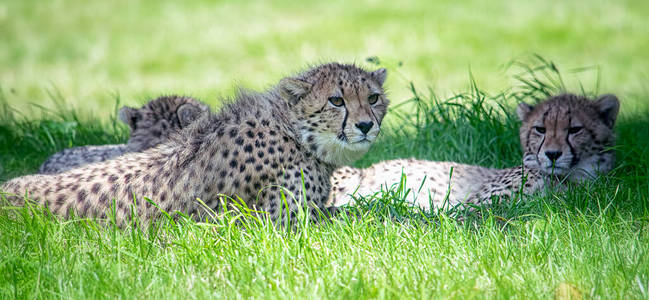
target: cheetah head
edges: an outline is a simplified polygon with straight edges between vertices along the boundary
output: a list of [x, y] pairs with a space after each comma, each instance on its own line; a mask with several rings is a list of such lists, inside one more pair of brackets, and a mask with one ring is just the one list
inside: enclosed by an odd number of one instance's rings
[[166, 140], [172, 132], [175, 132], [184, 128], [202, 116], [209, 113], [209, 107], [205, 104], [193, 98], [177, 96], [162, 96], [150, 101], [142, 107], [138, 109], [125, 106], [120, 109], [118, 115], [119, 119], [130, 127], [131, 133], [128, 143], [128, 147], [135, 151], [141, 151], [152, 147]]
[[520, 139], [524, 154], [524, 164], [528, 167], [539, 170], [543, 173], [561, 176], [566, 176], [575, 181], [596, 177], [599, 173], [606, 173], [612, 169], [614, 162], [614, 154], [611, 148], [614, 144], [615, 138], [613, 128], [619, 109], [619, 102], [615, 95], [604, 95], [593, 101], [583, 97], [571, 94], [563, 94], [551, 98], [535, 106], [522, 103], [517, 107], [517, 113], [522, 122], [520, 129]]
[[382, 68], [372, 72], [368, 72], [353, 65], [330, 63], [313, 68], [295, 77], [285, 78], [280, 81], [278, 89], [283, 98], [288, 102], [294, 115], [300, 141], [303, 146], [321, 160], [336, 165], [348, 164], [359, 158], [368, 151], [370, 146], [376, 139], [389, 102], [385, 95], [383, 86], [387, 73], [386, 69]]

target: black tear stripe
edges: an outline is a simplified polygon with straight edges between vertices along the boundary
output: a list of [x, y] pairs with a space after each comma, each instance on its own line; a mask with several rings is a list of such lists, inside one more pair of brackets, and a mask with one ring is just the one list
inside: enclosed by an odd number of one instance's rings
[[[570, 162], [571, 167], [574, 167], [577, 163], [577, 156], [574, 150], [574, 148], [571, 144], [569, 140], [570, 135], [569, 132], [566, 136], [565, 140], [567, 145], [569, 146], [570, 152], [572, 156], [571, 163]], [[571, 124], [571, 112], [569, 108], [568, 113], [568, 119], [569, 123], [568, 124], [570, 128]]]
[[381, 122], [376, 116], [371, 106], [370, 107], [370, 111], [372, 115], [376, 121], [379, 127], [379, 131], [380, 130]]
[[[543, 138], [537, 150], [536, 151], [537, 161], [538, 159], [538, 155], [542, 147], [545, 140], [545, 134], [543, 134]], [[550, 109], [549, 109], [545, 111], [542, 118], [542, 123], [544, 127], [545, 125], [545, 121], [550, 111]], [[532, 130], [534, 130], [533, 126], [529, 132], [528, 130], [528, 138], [526, 147], [530, 148], [529, 146], [530, 140], [529, 138], [531, 134]]]
[[341, 129], [344, 136], [344, 132], [346, 125], [348, 115], [348, 111], [345, 105], [343, 103], [344, 110], [345, 108], [345, 113], [344, 118], [343, 120]]
[[571, 155], [572, 153], [571, 166], [575, 166], [577, 163], [578, 159], [573, 147], [570, 143], [569, 140], [569, 135], [567, 135], [566, 138], [566, 142], [570, 149]]
[[542, 140], [536, 152], [537, 159], [538, 161], [538, 156], [545, 140], [545, 135], [544, 135]]

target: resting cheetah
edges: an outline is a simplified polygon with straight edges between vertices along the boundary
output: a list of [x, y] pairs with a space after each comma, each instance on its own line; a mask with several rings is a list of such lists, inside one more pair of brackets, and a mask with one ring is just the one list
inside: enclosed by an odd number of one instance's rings
[[349, 203], [354, 199], [350, 194], [361, 195], [369, 195], [394, 185], [398, 186], [403, 174], [406, 180], [405, 188], [410, 189], [409, 201], [424, 209], [438, 209], [444, 207], [452, 207], [462, 203], [488, 203], [492, 196], [508, 196], [520, 190], [524, 193], [528, 194], [541, 190], [552, 181], [559, 181], [565, 178], [575, 181], [580, 181], [610, 171], [614, 164], [614, 154], [611, 149], [615, 141], [613, 129], [619, 108], [619, 103], [615, 95], [605, 95], [594, 101], [571, 94], [563, 94], [551, 98], [535, 106], [522, 103], [517, 107], [517, 113], [522, 122], [520, 129], [520, 138], [523, 150], [523, 166], [504, 169], [495, 169], [456, 163], [403, 159], [380, 162], [365, 169], [346, 167], [336, 170], [331, 178], [332, 190], [327, 204], [338, 206]]
[[[160, 210], [141, 199], [147, 197], [157, 202], [162, 210], [170, 213], [176, 211], [200, 217], [199, 197], [210, 208], [216, 211], [220, 210], [222, 195], [239, 196], [248, 207], [265, 211], [271, 220], [284, 222], [288, 214], [293, 220], [300, 206], [311, 211], [311, 218], [316, 220], [317, 210], [324, 210], [330, 187], [328, 179], [337, 167], [354, 161], [365, 153], [377, 136], [389, 102], [382, 88], [387, 73], [385, 69], [367, 72], [355, 66], [331, 63], [318, 66], [296, 76], [282, 79], [277, 86], [264, 93], [241, 91], [231, 104], [225, 106], [219, 114], [204, 116], [160, 145], [142, 152], [129, 153], [112, 160], [93, 164], [58, 174], [25, 176], [10, 181], [1, 186], [4, 191], [15, 195], [10, 200], [21, 202], [25, 194], [50, 208], [54, 212], [66, 216], [70, 210], [81, 216], [105, 217], [114, 198], [116, 202], [116, 220], [123, 223], [129, 216], [135, 194], [138, 200], [137, 213], [144, 224], [160, 214]], [[286, 191], [286, 203], [281, 196], [281, 191]]]
[[159, 144], [168, 138], [171, 133], [187, 126], [204, 114], [209, 113], [209, 107], [203, 103], [193, 98], [177, 96], [163, 96], [150, 101], [142, 107], [137, 109], [126, 106], [119, 110], [118, 116], [121, 121], [129, 125], [132, 133], [127, 144], [92, 146], [83, 146], [63, 150], [53, 155], [44, 162], [39, 169], [38, 173], [45, 174], [59, 173], [91, 163], [108, 160], [129, 152], [143, 151]]

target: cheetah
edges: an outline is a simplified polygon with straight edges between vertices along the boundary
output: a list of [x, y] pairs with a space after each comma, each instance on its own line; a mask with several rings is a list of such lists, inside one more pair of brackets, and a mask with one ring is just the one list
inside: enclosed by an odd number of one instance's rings
[[[211, 114], [202, 117], [162, 144], [144, 151], [128, 153], [112, 160], [92, 164], [58, 174], [24, 176], [6, 182], [1, 187], [8, 195], [8, 200], [20, 205], [25, 198], [32, 199], [57, 214], [67, 216], [72, 211], [78, 216], [105, 219], [112, 208], [116, 222], [122, 224], [130, 219], [132, 207], [143, 224], [149, 224], [164, 211], [168, 213], [181, 212], [199, 219], [205, 217], [206, 208], [222, 212], [224, 199], [241, 199], [247, 207], [260, 212], [259, 215], [281, 224], [294, 221], [301, 207], [311, 220], [320, 220], [330, 189], [329, 178], [337, 167], [350, 163], [364, 155], [378, 135], [389, 101], [382, 88], [388, 72], [383, 68], [370, 72], [353, 65], [330, 63], [314, 67], [295, 76], [283, 78], [276, 86], [263, 93], [242, 90], [217, 114]], [[157, 203], [157, 207], [148, 201], [142, 201], [145, 197]]]
[[519, 134], [523, 152], [523, 165], [504, 169], [496, 169], [451, 162], [443, 162], [408, 159], [400, 159], [381, 162], [364, 169], [345, 167], [337, 169], [331, 178], [332, 190], [327, 205], [339, 206], [353, 202], [353, 195], [370, 195], [391, 186], [398, 186], [404, 175], [406, 180], [404, 188], [409, 189], [408, 201], [426, 210], [448, 208], [467, 203], [475, 204], [490, 203], [492, 197], [509, 196], [520, 191], [525, 195], [544, 191], [546, 187], [568, 180], [576, 182], [594, 178], [599, 174], [607, 173], [613, 168], [615, 157], [611, 147], [616, 143], [613, 128], [619, 109], [619, 102], [615, 95], [604, 95], [593, 101], [583, 97], [571, 94], [561, 94], [534, 106], [522, 102], [517, 108], [517, 113], [522, 123]]
[[209, 113], [209, 106], [193, 98], [172, 95], [159, 97], [150, 101], [139, 109], [126, 106], [121, 108], [118, 113], [118, 118], [129, 126], [131, 134], [127, 144], [107, 145], [94, 146], [96, 145], [76, 147], [63, 150], [51, 156], [39, 167], [38, 174], [50, 174], [59, 173], [88, 164], [111, 159], [129, 152], [137, 152], [145, 150], [157, 145], [167, 139], [171, 133], [186, 127], [202, 115]]

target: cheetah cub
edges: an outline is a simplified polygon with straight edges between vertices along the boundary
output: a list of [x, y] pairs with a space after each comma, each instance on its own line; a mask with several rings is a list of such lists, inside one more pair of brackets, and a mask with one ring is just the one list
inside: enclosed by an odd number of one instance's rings
[[571, 94], [563, 94], [551, 98], [535, 106], [522, 103], [517, 107], [517, 113], [522, 123], [520, 130], [520, 139], [523, 151], [523, 166], [503, 169], [496, 169], [450, 162], [443, 162], [408, 159], [400, 159], [381, 162], [364, 169], [345, 167], [336, 170], [331, 178], [332, 188], [328, 204], [336, 206], [350, 203], [354, 199], [350, 194], [367, 196], [400, 183], [403, 174], [406, 179], [406, 188], [411, 190], [407, 200], [424, 209], [436, 209], [452, 207], [464, 203], [480, 204], [489, 202], [493, 196], [509, 196], [518, 191], [528, 194], [544, 189], [548, 183], [560, 181], [566, 179], [577, 182], [595, 177], [612, 169], [614, 164], [614, 154], [611, 148], [615, 141], [613, 129], [619, 108], [619, 100], [613, 95], [605, 95], [594, 101]]
[[168, 138], [171, 133], [187, 126], [204, 114], [209, 113], [209, 107], [203, 103], [193, 98], [177, 96], [163, 96], [150, 101], [142, 107], [137, 109], [126, 106], [120, 109], [118, 115], [119, 119], [130, 127], [131, 133], [129, 140], [126, 144], [75, 147], [63, 150], [49, 157], [40, 167], [38, 173], [45, 174], [59, 173], [88, 164], [111, 159], [129, 152], [143, 151], [159, 144]]
[[[200, 218], [202, 206], [196, 199], [201, 199], [211, 210], [220, 211], [223, 196], [240, 197], [249, 208], [267, 212], [266, 216], [275, 221], [294, 219], [300, 207], [308, 209], [311, 219], [317, 219], [319, 210], [323, 211], [330, 189], [329, 178], [337, 167], [350, 163], [364, 154], [378, 135], [389, 102], [382, 88], [386, 75], [385, 69], [368, 72], [352, 65], [331, 63], [318, 66], [295, 76], [282, 79], [277, 86], [263, 93], [242, 91], [217, 114], [204, 116], [162, 144], [141, 152], [129, 153], [112, 160], [96, 163], [55, 175], [36, 175], [20, 177], [2, 185], [3, 191], [14, 194], [9, 199], [21, 203], [23, 194], [48, 207], [55, 213], [66, 215], [72, 210], [79, 216], [106, 217], [115, 199], [116, 220], [122, 224], [129, 218], [134, 196], [138, 199], [137, 213], [144, 224], [161, 214], [161, 210], [170, 213], [178, 211]], [[147, 201], [142, 201], [143, 197], [151, 198], [160, 208], [156, 208]]]

